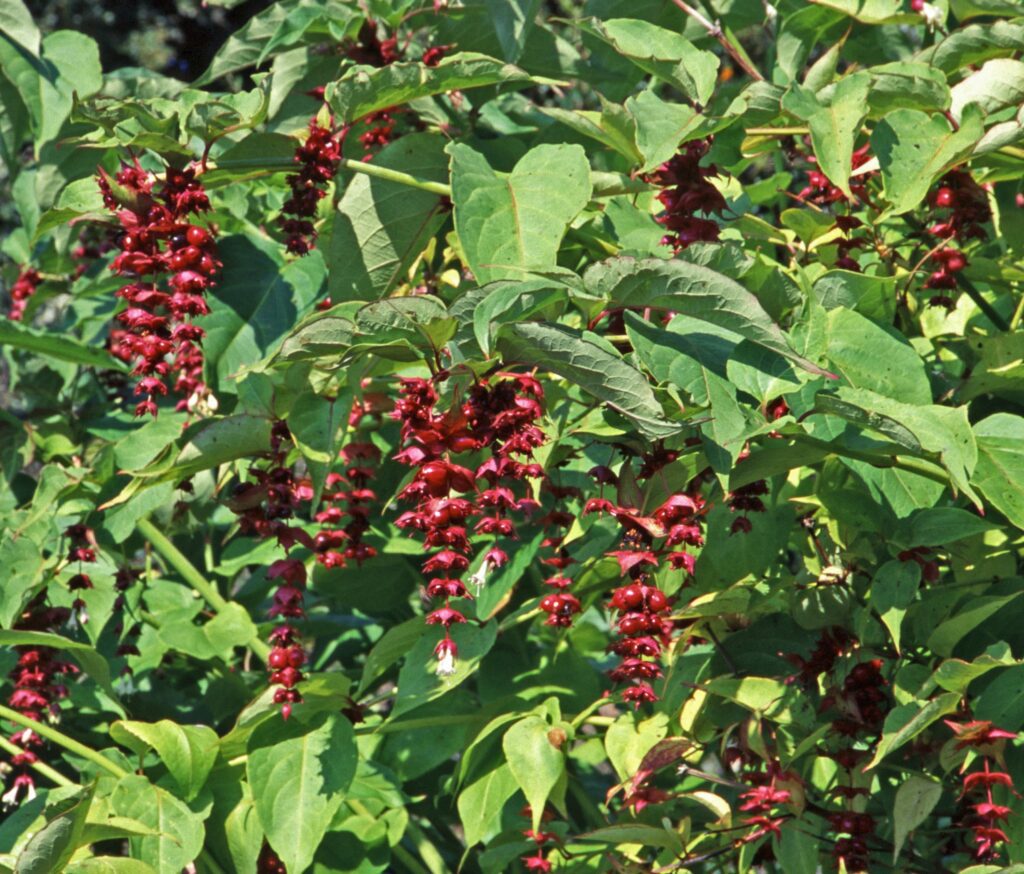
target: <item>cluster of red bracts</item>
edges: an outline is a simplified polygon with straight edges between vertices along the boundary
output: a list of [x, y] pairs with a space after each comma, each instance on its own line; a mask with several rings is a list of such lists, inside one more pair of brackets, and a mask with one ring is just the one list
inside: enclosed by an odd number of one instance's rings
[[294, 160], [299, 166], [298, 172], [288, 176], [287, 181], [292, 193], [283, 205], [279, 224], [286, 237], [285, 243], [287, 251], [300, 256], [308, 254], [315, 246], [317, 231], [313, 220], [320, 200], [326, 196], [326, 185], [335, 176], [342, 153], [342, 144], [344, 133], [336, 137], [333, 132], [333, 120], [329, 120], [326, 126], [320, 123], [318, 116], [309, 121], [309, 133], [305, 141], [295, 151]]
[[[531, 828], [523, 830], [523, 836], [535, 844], [535, 851], [530, 855], [522, 857], [520, 861], [527, 872], [540, 872], [540, 874], [549, 874], [552, 870], [552, 863], [546, 858], [543, 848], [545, 844], [558, 843], [559, 839], [557, 835], [543, 830], [535, 831]], [[550, 822], [555, 816], [549, 809], [545, 809], [542, 814], [541, 823]], [[520, 811], [520, 815], [529, 819], [532, 818], [531, 806], [527, 805]]]
[[[17, 664], [9, 675], [15, 687], [8, 699], [8, 706], [33, 722], [55, 719], [59, 714], [58, 701], [67, 696], [68, 690], [60, 678], [78, 673], [77, 667], [59, 657], [58, 651], [48, 647], [32, 646], [18, 646], [14, 648], [18, 656]], [[9, 758], [6, 779], [7, 789], [0, 798], [4, 808], [17, 806], [23, 799], [32, 800], [36, 794], [32, 766], [38, 762], [44, 743], [39, 734], [26, 727], [21, 727], [8, 738], [20, 751]], [[63, 625], [70, 616], [66, 608], [47, 607], [44, 602], [45, 592], [38, 596], [29, 604], [15, 628], [25, 631], [48, 631]]]
[[[992, 218], [986, 191], [975, 182], [968, 171], [954, 170], [946, 174], [929, 197], [929, 205], [943, 216], [927, 229], [929, 234], [940, 239], [961, 244], [971, 239], [987, 239], [987, 233], [983, 225]], [[947, 293], [958, 288], [957, 276], [969, 263], [960, 249], [947, 245], [930, 252], [929, 259], [934, 268], [924, 283], [924, 288], [941, 292], [930, 298], [929, 303], [952, 309], [956, 301]]]
[[370, 527], [369, 507], [376, 499], [376, 494], [369, 486], [375, 471], [374, 465], [380, 460], [380, 452], [374, 444], [366, 442], [349, 442], [339, 454], [347, 466], [344, 474], [332, 473], [328, 475], [325, 486], [333, 491], [324, 491], [323, 500], [327, 506], [315, 515], [315, 521], [324, 528], [312, 539], [318, 562], [328, 568], [345, 566], [348, 561], [354, 561], [359, 565], [377, 555], [376, 548], [364, 542], [364, 536]]
[[721, 175], [715, 165], [701, 166], [700, 162], [711, 148], [711, 138], [688, 142], [681, 147], [680, 152], [649, 175], [648, 180], [664, 189], [657, 196], [665, 211], [655, 219], [668, 232], [662, 240], [663, 245], [670, 246], [677, 252], [696, 242], [712, 242], [718, 240], [720, 232], [719, 225], [711, 219], [698, 217], [697, 212], [704, 215], [721, 214], [727, 207], [721, 192], [707, 179]]
[[[741, 742], [728, 745], [723, 754], [723, 761], [741, 782], [751, 787], [740, 793], [740, 811], [746, 815], [741, 826], [751, 829], [740, 839], [739, 843], [751, 843], [769, 835], [779, 836], [783, 815], [777, 808], [794, 803], [794, 792], [803, 793], [803, 785], [798, 775], [791, 771], [784, 771], [778, 761], [766, 761], [754, 753], [741, 737]], [[758, 861], [765, 861], [772, 856], [771, 844], [767, 844], [756, 857]]]
[[[173, 390], [180, 398], [178, 410], [193, 409], [206, 399], [207, 390], [202, 380], [203, 358], [200, 343], [206, 332], [191, 320], [210, 312], [205, 296], [221, 266], [211, 230], [192, 223], [188, 215], [209, 210], [209, 202], [193, 166], [181, 170], [169, 166], [160, 182], [135, 163], [123, 166], [113, 181], [101, 170], [97, 180], [106, 205], [116, 216], [123, 230], [117, 242], [121, 252], [110, 265], [114, 273], [134, 279], [117, 293], [129, 305], [116, 319], [123, 327], [111, 352], [125, 362], [135, 362], [133, 373], [141, 377], [134, 392], [145, 397], [136, 407], [136, 415], [157, 414], [156, 397], [168, 395], [168, 378], [174, 377]], [[157, 284], [162, 274], [167, 275], [165, 291]]]
[[819, 711], [836, 710], [837, 714], [831, 725], [834, 735], [844, 743], [841, 747], [823, 752], [846, 773], [832, 791], [844, 799], [845, 809], [828, 815], [829, 821], [836, 833], [840, 834], [833, 847], [833, 854], [850, 873], [868, 871], [870, 862], [867, 841], [874, 831], [875, 821], [871, 815], [854, 810], [855, 798], [869, 793], [866, 787], [855, 785], [859, 768], [871, 752], [866, 749], [856, 749], [852, 745], [859, 737], [878, 738], [891, 703], [889, 695], [883, 690], [889, 685], [882, 674], [883, 661], [877, 658], [854, 664], [839, 685], [834, 676], [840, 658], [852, 655], [858, 647], [858, 639], [841, 627], [824, 630], [814, 650], [807, 659], [794, 654], [785, 656], [798, 668], [798, 674], [788, 677], [787, 682], [816, 688], [820, 676], [829, 675], [825, 683], [827, 691], [820, 704]]
[[[461, 577], [470, 567], [474, 538], [489, 538], [483, 561], [472, 582], [482, 586], [489, 572], [505, 564], [509, 558], [497, 543], [499, 538], [515, 538], [516, 530], [510, 512], [532, 512], [538, 505], [527, 483], [524, 496], [516, 496], [513, 485], [544, 476], [541, 466], [520, 461], [516, 456], [529, 458], [533, 450], [544, 442], [545, 436], [536, 423], [543, 414], [541, 385], [531, 376], [499, 374], [493, 383], [478, 382], [470, 388], [464, 402], [454, 402], [446, 413], [436, 409], [439, 398], [432, 380], [416, 378], [401, 379], [393, 417], [401, 422], [402, 449], [394, 458], [417, 470], [411, 482], [400, 493], [399, 498], [416, 503], [415, 509], [403, 513], [395, 523], [400, 529], [421, 534], [426, 548], [437, 550], [424, 561], [423, 572], [428, 578], [426, 597], [444, 602], [426, 616], [426, 623], [443, 626], [444, 636], [435, 648], [438, 675], [452, 675], [459, 649], [450, 634], [451, 625], [465, 623], [466, 617], [450, 603], [454, 599], [472, 597]], [[451, 456], [487, 450], [489, 456], [473, 470], [451, 461]], [[479, 517], [470, 534], [467, 521], [474, 516]], [[478, 490], [477, 480], [484, 480], [486, 487]]]
[[[681, 493], [672, 496], [647, 519], [628, 509], [617, 507], [605, 498], [589, 499], [584, 508], [584, 515], [595, 512], [611, 514], [623, 527], [622, 549], [608, 554], [617, 559], [627, 583], [613, 592], [609, 607], [619, 616], [615, 627], [620, 638], [609, 645], [608, 650], [621, 658], [621, 663], [608, 674], [615, 683], [632, 683], [622, 693], [623, 700], [637, 707], [642, 703], [659, 700], [650, 682], [662, 676], [658, 660], [664, 647], [670, 643], [674, 625], [666, 616], [671, 606], [670, 599], [653, 583], [653, 575], [664, 558], [672, 568], [693, 574], [694, 556], [684, 547], [703, 545], [701, 522], [705, 507], [700, 497]], [[595, 477], [607, 477], [603, 468], [598, 468]], [[655, 539], [662, 541], [661, 546], [655, 547]]]
[[42, 282], [42, 278], [38, 271], [29, 267], [24, 267], [10, 289], [11, 305], [7, 316], [14, 321], [22, 320], [29, 300], [35, 293], [38, 287]]
[[998, 785], [1015, 794], [1013, 780], [1005, 770], [992, 770], [991, 762], [1001, 763], [1004, 741], [1017, 738], [1017, 733], [997, 728], [990, 721], [974, 720], [963, 723], [943, 720], [953, 731], [956, 739], [955, 746], [957, 750], [970, 749], [983, 760], [982, 770], [964, 774], [962, 799], [969, 796], [974, 799], [964, 823], [972, 832], [974, 843], [974, 857], [981, 862], [991, 862], [997, 855], [997, 845], [1009, 843], [1009, 839], [1002, 826], [1012, 813], [1009, 807], [995, 802], [992, 789]]

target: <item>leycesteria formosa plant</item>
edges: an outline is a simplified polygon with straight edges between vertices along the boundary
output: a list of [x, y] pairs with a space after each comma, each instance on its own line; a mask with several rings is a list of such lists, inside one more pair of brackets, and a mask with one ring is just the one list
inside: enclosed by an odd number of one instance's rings
[[0, 302], [0, 678], [0, 867], [3, 871], [240, 874], [587, 872], [1013, 872], [1024, 864], [1024, 607], [1024, 113], [1024, 11], [1010, 0], [742, 2], [287, 0], [264, 2], [191, 82], [143, 68], [103, 69], [97, 43], [9, 0], [0, 12], [2, 295]]

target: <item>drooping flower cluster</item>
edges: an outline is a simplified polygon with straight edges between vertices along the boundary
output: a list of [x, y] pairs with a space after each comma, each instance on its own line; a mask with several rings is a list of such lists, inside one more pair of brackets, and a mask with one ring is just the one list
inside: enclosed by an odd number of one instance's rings
[[[28, 719], [37, 722], [56, 719], [59, 713], [58, 702], [69, 694], [62, 678], [77, 673], [79, 668], [61, 658], [58, 650], [42, 646], [15, 646], [18, 661], [10, 674], [14, 689], [7, 702], [9, 707]], [[44, 744], [43, 738], [29, 727], [19, 727], [8, 740], [21, 750], [9, 758], [6, 779], [6, 790], [0, 799], [4, 807], [13, 807], [36, 796], [32, 765], [39, 761]], [[46, 606], [44, 591], [34, 598], [15, 627], [23, 631], [51, 631], [63, 625], [69, 617], [68, 609]]]
[[[133, 280], [116, 293], [128, 306], [117, 318], [124, 331], [118, 334], [111, 352], [120, 359], [135, 362], [133, 373], [141, 377], [134, 392], [144, 398], [136, 407], [136, 415], [157, 414], [156, 398], [169, 394], [168, 381], [173, 378], [173, 392], [179, 396], [178, 410], [192, 410], [201, 405], [213, 406], [202, 378], [203, 357], [200, 344], [206, 332], [192, 320], [210, 312], [205, 296], [221, 266], [211, 229], [193, 223], [189, 216], [209, 210], [209, 201], [193, 167], [167, 169], [161, 181], [145, 171], [137, 161], [124, 166], [113, 180], [101, 169], [98, 182], [106, 206], [115, 214], [123, 230], [117, 242], [121, 252], [110, 265], [113, 272]], [[165, 275], [165, 289], [158, 284]]]
[[37, 289], [42, 282], [42, 278], [38, 271], [30, 267], [24, 267], [11, 287], [9, 293], [12, 301], [8, 313], [9, 320], [22, 321], [29, 300], [35, 293]]
[[285, 551], [286, 557], [273, 562], [267, 570], [267, 578], [276, 584], [269, 617], [282, 620], [270, 635], [271, 651], [268, 657], [269, 682], [277, 687], [273, 700], [282, 706], [282, 715], [288, 719], [293, 705], [303, 700], [296, 686], [305, 678], [300, 669], [306, 658], [295, 622], [305, 617], [304, 599], [308, 574], [303, 561], [286, 555], [298, 542], [316, 552], [316, 542], [304, 529], [291, 523], [300, 505], [311, 500], [313, 493], [309, 483], [298, 478], [286, 463], [290, 433], [284, 421], [276, 421], [272, 427], [269, 459], [265, 466], [255, 465], [249, 471], [255, 482], [239, 484], [229, 505], [239, 516], [239, 528], [242, 533], [266, 539], [273, 537]]
[[[884, 690], [889, 685], [882, 674], [883, 663], [879, 658], [856, 662], [839, 683], [837, 676], [841, 668], [841, 660], [856, 657], [858, 639], [840, 627], [824, 630], [808, 659], [792, 653], [785, 656], [798, 668], [798, 673], [788, 678], [787, 683], [798, 683], [810, 690], [816, 690], [820, 680], [826, 690], [818, 708], [823, 712], [834, 710], [836, 714], [831, 723], [832, 742], [822, 753], [835, 761], [841, 776], [832, 792], [842, 799], [843, 808], [827, 816], [833, 829], [839, 836], [833, 846], [833, 856], [851, 872], [868, 871], [870, 862], [868, 840], [875, 830], [875, 817], [856, 808], [858, 796], [868, 796], [870, 780], [866, 783], [860, 770], [865, 760], [871, 756], [870, 748], [880, 737], [885, 716], [890, 706], [889, 696]], [[856, 747], [858, 740], [867, 740], [868, 748]]]
[[[421, 569], [428, 578], [426, 596], [444, 603], [426, 616], [427, 624], [443, 626], [444, 636], [435, 648], [439, 675], [453, 674], [458, 650], [450, 632], [452, 625], [466, 623], [466, 616], [452, 605], [451, 600], [472, 597], [461, 577], [469, 569], [473, 551], [472, 538], [491, 537], [475, 581], [482, 586], [488, 572], [507, 563], [508, 556], [498, 544], [498, 538], [514, 538], [516, 533], [511, 511], [530, 512], [538, 506], [527, 479], [543, 477], [541, 466], [524, 461], [546, 438], [536, 423], [543, 414], [541, 385], [528, 375], [500, 374], [490, 382], [479, 381], [469, 388], [465, 401], [454, 400], [447, 412], [436, 410], [439, 396], [431, 379], [402, 378], [393, 417], [401, 422], [402, 449], [394, 458], [416, 469], [413, 479], [400, 493], [401, 500], [415, 502], [415, 509], [402, 514], [395, 524], [401, 529], [421, 534], [426, 548], [438, 550], [428, 556]], [[474, 469], [453, 462], [451, 457], [488, 450], [488, 457]], [[480, 517], [470, 534], [467, 523], [471, 516]], [[525, 483], [525, 494], [517, 495], [512, 486]], [[478, 491], [477, 480], [484, 480], [486, 487]]]
[[663, 164], [647, 178], [664, 189], [657, 196], [665, 211], [655, 219], [668, 231], [662, 240], [662, 245], [671, 246], [676, 253], [696, 242], [712, 242], [718, 240], [720, 232], [719, 225], [711, 219], [698, 217], [698, 213], [706, 216], [723, 213], [726, 208], [725, 200], [717, 188], [708, 179], [721, 175], [715, 165], [701, 166], [701, 161], [707, 154], [711, 146], [711, 138], [684, 143], [678, 154]]
[[[673, 494], [647, 518], [634, 508], [619, 507], [603, 497], [588, 500], [582, 513], [608, 513], [621, 525], [623, 530], [619, 549], [608, 554], [617, 560], [626, 583], [613, 592], [609, 606], [617, 614], [616, 631], [620, 638], [607, 648], [622, 660], [609, 674], [614, 683], [631, 683], [622, 693], [622, 699], [638, 708], [641, 703], [659, 700], [650, 682], [662, 676], [659, 659], [663, 649], [670, 644], [675, 625], [665, 617], [670, 612], [671, 600], [656, 584], [654, 576], [663, 560], [672, 568], [692, 575], [696, 558], [686, 548], [703, 545], [703, 515], [705, 511], [703, 499], [695, 492]], [[674, 454], [664, 456], [656, 452], [645, 458], [639, 476], [647, 478], [660, 470]], [[598, 477], [607, 478], [603, 468], [598, 468]]]
[[[963, 823], [971, 830], [974, 842], [974, 856], [980, 862], [991, 862], [998, 854], [998, 844], [1010, 843], [1003, 826], [1012, 811], [1009, 807], [995, 802], [993, 794], [994, 787], [1002, 786], [1007, 792], [1014, 792], [1013, 779], [1002, 764], [1002, 753], [1005, 742], [1016, 738], [1018, 734], [995, 727], [990, 721], [974, 720], [960, 723], [950, 720], [943, 720], [954, 731], [956, 750], [969, 750], [982, 759], [982, 769], [963, 774], [963, 798], [971, 798], [970, 811]], [[992, 763], [1002, 766], [1000, 770], [993, 770]], [[964, 767], [971, 765], [968, 759]]]
[[[97, 559], [97, 545], [94, 532], [83, 524], [79, 523], [70, 526], [64, 531], [70, 542], [68, 554], [66, 558], [68, 564], [75, 566], [77, 571], [68, 581], [68, 587], [70, 591], [80, 592], [94, 588], [91, 578], [83, 572], [82, 565], [95, 563]], [[79, 594], [72, 603], [71, 613], [82, 626], [89, 621], [85, 602]]]
[[929, 196], [928, 202], [935, 212], [936, 222], [928, 228], [928, 234], [941, 240], [947, 240], [948, 244], [929, 253], [929, 260], [934, 268], [924, 283], [924, 288], [938, 292], [930, 298], [929, 303], [952, 309], [956, 302], [949, 293], [958, 287], [957, 275], [968, 266], [968, 261], [960, 246], [972, 239], [985, 240], [988, 236], [984, 226], [992, 217], [986, 192], [966, 170], [952, 170], [939, 181], [938, 186]]
[[323, 125], [317, 116], [309, 121], [309, 133], [305, 141], [295, 149], [294, 160], [299, 166], [298, 171], [286, 178], [292, 194], [284, 203], [279, 224], [286, 236], [285, 244], [288, 252], [301, 256], [307, 254], [314, 248], [318, 233], [313, 221], [320, 201], [327, 195], [326, 186], [335, 176], [341, 155], [344, 130], [340, 136], [334, 136], [331, 120]]
[[317, 553], [317, 561], [326, 567], [340, 567], [353, 560], [358, 565], [376, 556], [376, 549], [364, 541], [364, 536], [370, 527], [370, 505], [378, 498], [370, 486], [381, 452], [373, 443], [353, 441], [341, 448], [340, 456], [346, 465], [345, 474], [332, 473], [327, 476], [327, 488], [334, 490], [324, 493], [325, 508], [316, 514], [315, 521], [325, 527], [314, 538], [314, 548]]

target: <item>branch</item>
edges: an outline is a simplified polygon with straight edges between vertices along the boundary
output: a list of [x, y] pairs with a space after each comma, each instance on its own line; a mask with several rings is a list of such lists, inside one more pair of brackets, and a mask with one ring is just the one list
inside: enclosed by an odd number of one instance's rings
[[[198, 591], [211, 607], [218, 612], [225, 610], [230, 603], [221, 595], [216, 586], [209, 582], [168, 537], [147, 518], [142, 518], [137, 523], [138, 531], [173, 569], [177, 571], [188, 584]], [[269, 655], [270, 647], [264, 641], [256, 639], [249, 644], [249, 648], [260, 658], [265, 661]]]
[[682, 0], [671, 0], [674, 4], [690, 17], [694, 19], [709, 35], [716, 39], [737, 65], [752, 78], [758, 81], [764, 81], [764, 77], [747, 57], [743, 51], [726, 36], [718, 22], [713, 23], [700, 12]]

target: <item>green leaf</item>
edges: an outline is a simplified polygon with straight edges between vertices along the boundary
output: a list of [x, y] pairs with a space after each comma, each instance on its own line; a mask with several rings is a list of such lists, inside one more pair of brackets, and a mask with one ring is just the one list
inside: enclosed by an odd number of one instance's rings
[[822, 306], [827, 310], [853, 310], [871, 320], [881, 324], [890, 323], [895, 313], [895, 296], [896, 277], [876, 276], [844, 270], [830, 270], [814, 282], [813, 290]]
[[625, 781], [635, 775], [648, 752], [668, 734], [668, 717], [663, 714], [656, 714], [642, 721], [634, 711], [620, 715], [605, 733], [604, 746], [609, 760], [613, 766], [620, 780]]
[[870, 599], [871, 605], [878, 613], [883, 623], [889, 631], [897, 651], [900, 651], [902, 621], [907, 609], [915, 600], [920, 585], [921, 571], [918, 565], [911, 561], [904, 562], [891, 560], [884, 564], [875, 572], [872, 582]]
[[[446, 219], [440, 196], [383, 179], [362, 174], [354, 174], [338, 204], [328, 252], [329, 278], [328, 293], [334, 303], [351, 300], [371, 300], [383, 297], [407, 280], [408, 271]], [[400, 170], [420, 178], [438, 182], [448, 182], [448, 160], [443, 150], [444, 141], [440, 136], [423, 133], [404, 136], [374, 156], [374, 166]]]
[[929, 64], [901, 61], [872, 67], [867, 71], [871, 76], [871, 88], [867, 98], [871, 117], [880, 117], [891, 111], [899, 109], [918, 109], [926, 111], [945, 111], [950, 107], [951, 95], [944, 74]]
[[187, 432], [187, 440], [172, 461], [149, 466], [141, 470], [129, 471], [132, 475], [147, 478], [151, 484], [164, 481], [180, 481], [201, 471], [210, 469], [234, 460], [266, 452], [270, 443], [270, 421], [263, 417], [241, 414], [201, 422]]
[[475, 672], [480, 662], [494, 645], [497, 633], [497, 622], [491, 622], [482, 626], [460, 625], [452, 629], [451, 635], [457, 645], [458, 651], [453, 674], [445, 676], [437, 675], [437, 660], [434, 651], [442, 636], [436, 632], [423, 634], [407, 653], [398, 677], [398, 692], [391, 716], [393, 718], [439, 698], [461, 684]]
[[226, 607], [218, 611], [216, 615], [200, 626], [194, 625], [191, 618], [165, 623], [157, 633], [160, 640], [169, 649], [201, 660], [229, 659], [234, 648], [246, 646], [260, 635], [247, 610], [238, 603], [230, 602]]
[[63, 870], [81, 843], [87, 817], [92, 803], [93, 788], [81, 790], [59, 802], [55, 812], [41, 829], [35, 833], [18, 856], [14, 869], [14, 874], [52, 874]]
[[893, 864], [897, 862], [904, 843], [911, 832], [925, 822], [936, 806], [943, 794], [942, 784], [937, 780], [912, 774], [901, 783], [896, 793], [893, 807], [894, 837]]
[[704, 117], [685, 104], [662, 100], [652, 87], [626, 99], [625, 108], [634, 121], [635, 148], [643, 156], [643, 162], [639, 168], [641, 172], [649, 172], [673, 156], [682, 144], [699, 135]]
[[678, 431], [679, 427], [668, 421], [643, 374], [620, 358], [584, 338], [580, 333], [558, 325], [525, 322], [503, 326], [499, 331], [496, 346], [503, 360], [537, 367], [559, 375], [630, 419], [646, 434], [652, 437], [667, 436]]
[[828, 360], [842, 377], [853, 387], [868, 389], [879, 394], [910, 404], [929, 404], [932, 398], [931, 388], [923, 362], [913, 346], [901, 335], [890, 329], [885, 329], [857, 313], [843, 308], [836, 308], [828, 313]]
[[952, 692], [964, 693], [972, 681], [994, 669], [1019, 665], [1019, 661], [1013, 658], [1010, 648], [1006, 643], [998, 643], [989, 647], [986, 652], [969, 662], [959, 659], [945, 659], [935, 671], [932, 678], [939, 687]]
[[181, 801], [165, 790], [150, 783], [146, 776], [130, 775], [120, 779], [110, 797], [111, 808], [119, 815], [131, 818], [155, 830], [157, 835], [130, 838], [132, 856], [151, 866], [160, 874], [178, 874], [198, 856], [203, 847], [204, 835], [203, 820]]
[[910, 741], [941, 717], [954, 711], [960, 702], [959, 693], [946, 692], [929, 701], [909, 703], [895, 708], [886, 716], [883, 728], [883, 734], [872, 760], [863, 770], [869, 770], [873, 768], [888, 755]]
[[60, 335], [33, 328], [19, 322], [3, 319], [0, 323], [0, 345], [28, 351], [49, 358], [102, 369], [126, 371], [127, 367], [103, 348], [91, 347], [64, 333]]
[[132, 749], [138, 754], [143, 754], [150, 748], [155, 750], [181, 790], [186, 801], [194, 799], [204, 784], [218, 755], [218, 738], [216, 732], [204, 725], [181, 725], [165, 719], [155, 723], [122, 720], [113, 723], [109, 733], [114, 741]]
[[731, 470], [744, 446], [750, 428], [745, 415], [737, 400], [736, 391], [725, 374], [726, 362], [736, 346], [713, 331], [701, 332], [702, 323], [684, 316], [673, 319], [673, 331], [662, 330], [633, 313], [627, 313], [626, 324], [627, 335], [641, 362], [658, 381], [686, 391], [695, 403], [710, 410], [710, 420], [700, 426], [706, 441], [711, 445], [706, 448], [712, 466], [722, 474]]
[[614, 18], [601, 21], [590, 19], [579, 23], [584, 30], [601, 39], [644, 71], [677, 87], [692, 100], [705, 105], [714, 91], [719, 61], [713, 53], [699, 49], [679, 33], [642, 20]]
[[1024, 50], [1024, 22], [999, 20], [990, 23], [969, 25], [957, 28], [933, 45], [919, 52], [916, 58], [947, 73], [968, 69], [994, 57], [1006, 56]]
[[907, 10], [901, 0], [810, 0], [815, 4], [839, 11], [860, 22], [867, 24], [879, 24], [900, 21], [908, 23], [916, 23], [917, 16]]
[[388, 629], [373, 646], [367, 655], [356, 696], [361, 695], [370, 685], [375, 680], [410, 650], [425, 633], [427, 627], [419, 617], [415, 617]]
[[951, 656], [957, 643], [991, 617], [997, 614], [1023, 593], [1018, 592], [1007, 596], [986, 596], [973, 598], [969, 603], [964, 605], [952, 616], [938, 625], [927, 640], [927, 646], [938, 655], [944, 657]]
[[358, 66], [350, 70], [340, 79], [326, 85], [325, 98], [341, 123], [356, 121], [372, 112], [407, 103], [413, 100], [457, 90], [461, 91], [491, 85], [510, 85], [521, 89], [537, 81], [524, 71], [514, 66], [474, 52], [460, 52], [449, 56], [432, 68], [417, 62], [400, 62], [377, 68]]
[[795, 352], [780, 329], [766, 313], [757, 298], [735, 281], [702, 265], [680, 260], [640, 259], [620, 257], [592, 265], [583, 276], [588, 293], [599, 299], [590, 307], [595, 313], [611, 304], [623, 307], [670, 310], [716, 325], [793, 360], [811, 373], [826, 374], [823, 369]]
[[706, 686], [707, 692], [727, 698], [756, 713], [782, 724], [798, 723], [810, 717], [810, 705], [806, 700], [794, 694], [794, 690], [782, 681], [769, 677], [749, 676], [737, 679], [723, 676], [712, 680]]
[[309, 868], [318, 847], [329, 829], [355, 774], [357, 761], [354, 733], [350, 722], [341, 713], [320, 713], [305, 721], [299, 710], [288, 720], [273, 718], [259, 725], [250, 737], [246, 774], [251, 787], [258, 817], [270, 844], [290, 872], [301, 874]]
[[959, 123], [967, 106], [976, 105], [984, 116], [988, 116], [1006, 107], [1024, 105], [1024, 62], [1010, 58], [998, 58], [987, 61], [980, 69], [970, 74], [953, 87], [952, 92], [951, 114]]
[[565, 757], [561, 749], [553, 744], [548, 736], [553, 727], [540, 715], [530, 715], [512, 725], [504, 734], [502, 745], [506, 760], [518, 785], [522, 790], [532, 813], [532, 827], [536, 832], [540, 827], [545, 806], [552, 791], [565, 773]]
[[875, 128], [871, 136], [872, 152], [878, 157], [885, 198], [890, 204], [889, 212], [897, 214], [907, 212], [921, 203], [933, 183], [944, 171], [971, 152], [984, 133], [979, 113], [966, 111], [956, 132], [942, 115], [931, 115], [915, 109], [898, 109], [888, 114]]
[[514, 64], [518, 61], [535, 22], [542, 0], [486, 0], [486, 7], [506, 61]]
[[516, 792], [518, 785], [509, 764], [503, 762], [465, 787], [458, 797], [457, 806], [465, 834], [466, 847], [472, 847], [496, 831], [500, 830], [500, 815], [505, 804]]
[[325, 278], [325, 269], [323, 259], [316, 254], [285, 264], [276, 246], [256, 237], [233, 235], [218, 241], [219, 254], [225, 265], [223, 275], [211, 292], [211, 314], [203, 319], [203, 326], [207, 333], [203, 343], [207, 378], [218, 392], [236, 392], [234, 376], [242, 367], [256, 363], [265, 355], [292, 329], [299, 317], [308, 312]]
[[862, 72], [846, 76], [837, 83], [830, 104], [817, 110], [807, 119], [810, 130], [812, 144], [819, 166], [833, 184], [840, 188], [847, 197], [852, 197], [849, 187], [849, 178], [852, 166], [852, 155], [861, 124], [866, 116], [867, 108], [866, 100], [870, 84], [870, 75]]
[[1018, 528], [1024, 529], [1024, 418], [1006, 413], [997, 413], [984, 419], [973, 427], [977, 443], [979, 460], [971, 481], [987, 500], [1008, 518]]
[[109, 666], [104, 656], [90, 645], [71, 640], [56, 634], [47, 632], [14, 630], [0, 630], [0, 646], [43, 646], [67, 652], [96, 683], [116, 702], [118, 697], [111, 683]]
[[507, 280], [489, 284], [479, 289], [480, 300], [472, 309], [473, 333], [485, 356], [490, 356], [492, 349], [492, 338], [502, 324], [527, 319], [564, 301], [567, 295], [567, 289], [544, 280], [530, 280], [523, 282]]
[[143, 861], [127, 857], [103, 856], [97, 856], [72, 862], [66, 867], [65, 874], [155, 874], [155, 869]]
[[1024, 724], [1024, 666], [1014, 666], [987, 684], [975, 700], [973, 709], [975, 718], [989, 721], [998, 727], [1010, 731], [1019, 731]]
[[981, 502], [968, 482], [978, 460], [978, 447], [967, 417], [967, 407], [952, 408], [936, 405], [915, 405], [902, 403], [867, 390], [842, 387], [834, 395], [818, 394], [816, 404], [819, 409], [841, 417], [861, 427], [878, 431], [897, 442], [911, 453], [936, 456], [949, 475], [953, 485], [979, 506]]
[[819, 870], [819, 845], [813, 835], [807, 833], [798, 821], [790, 820], [781, 824], [781, 833], [776, 852], [781, 868], [789, 874], [816, 874]]
[[892, 542], [908, 548], [917, 546], [940, 547], [995, 529], [994, 524], [966, 510], [954, 507], [937, 507], [918, 510], [901, 522], [899, 530], [893, 533]]
[[238, 31], [229, 37], [219, 49], [207, 68], [193, 83], [193, 87], [201, 87], [225, 75], [253, 65], [261, 55], [265, 46], [285, 20], [289, 12], [289, 5], [275, 3], [255, 15]]
[[[47, 564], [47, 559], [39, 545], [31, 538], [25, 535], [19, 536], [14, 532], [4, 531], [0, 536], [0, 564], [4, 569], [4, 584], [0, 589], [0, 626], [9, 627], [15, 623], [42, 578], [43, 571]], [[3, 634], [16, 633], [4, 631]]]
[[39, 55], [41, 41], [41, 35], [30, 11], [21, 0], [6, 0], [0, 7], [0, 32], [33, 54]]
[[523, 279], [526, 271], [554, 266], [561, 241], [571, 221], [584, 208], [591, 196], [590, 168], [583, 149], [577, 145], [543, 145], [534, 147], [519, 160], [511, 174], [494, 171], [483, 156], [464, 143], [447, 147], [451, 158], [452, 193], [455, 225], [462, 249], [478, 284], [506, 278]]

